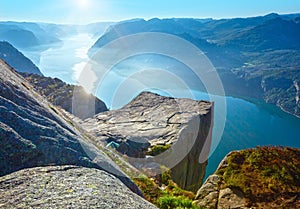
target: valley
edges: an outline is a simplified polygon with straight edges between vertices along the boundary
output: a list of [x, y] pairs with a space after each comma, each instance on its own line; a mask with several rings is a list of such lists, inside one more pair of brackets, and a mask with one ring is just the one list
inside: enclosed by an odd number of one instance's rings
[[[262, 145], [281, 145], [300, 148], [300, 143], [297, 139], [300, 134], [300, 120], [292, 115], [284, 112], [279, 108], [271, 104], [267, 104], [261, 99], [253, 99], [251, 95], [246, 96], [243, 92], [243, 99], [239, 98], [238, 93], [234, 90], [228, 90], [236, 93], [236, 97], [226, 96], [227, 106], [227, 112], [224, 132], [220, 131], [221, 122], [218, 116], [222, 112], [218, 112], [218, 103], [216, 103], [216, 109], [212, 148], [211, 152], [206, 176], [212, 174], [216, 169], [220, 161], [225, 157], [227, 153], [233, 150], [239, 150]], [[97, 39], [90, 34], [84, 33], [79, 33], [72, 36], [68, 36], [62, 39], [62, 43], [40, 53], [26, 49], [22, 49], [23, 53], [34, 60], [35, 55], [39, 54], [40, 56], [36, 63], [44, 75], [52, 77], [57, 77], [68, 83], [76, 83], [76, 79], [88, 61], [88, 49], [93, 43]], [[158, 67], [176, 69], [185, 69], [184, 66], [172, 61], [148, 55], [143, 57], [133, 58], [116, 65], [111, 71], [104, 84], [106, 91], [102, 92], [97, 92], [96, 96], [102, 100], [106, 104], [109, 109], [119, 109], [131, 101], [136, 96], [140, 93], [133, 89], [129, 97], [125, 97], [117, 100], [113, 98], [113, 93], [118, 89], [118, 84], [123, 82], [132, 74], [139, 71], [142, 68]], [[245, 87], [240, 88], [241, 81], [234, 83], [230, 83], [230, 87], [226, 87], [253, 93], [257, 96], [256, 92]], [[193, 91], [194, 99], [201, 100], [209, 100], [209, 96], [205, 93], [198, 91]], [[148, 90], [167, 96], [168, 88], [159, 90], [149, 89]], [[188, 93], [177, 90], [176, 93], [182, 97], [190, 97]], [[272, 59], [266, 55], [263, 55], [268, 58], [262, 57], [260, 63], [265, 63], [264, 59]], [[265, 83], [266, 87], [272, 80], [272, 74]], [[234, 69], [239, 74], [244, 73], [243, 69], [240, 70]], [[229, 81], [225, 81], [225, 90], [227, 82], [233, 82], [231, 77]], [[161, 84], [161, 80], [157, 79], [157, 85]], [[247, 68], [255, 68], [249, 64]], [[289, 52], [285, 55], [282, 51], [283, 56], [288, 56]], [[298, 63], [296, 59], [293, 63]], [[189, 76], [184, 73], [183, 76]], [[257, 69], [255, 72], [260, 73]], [[277, 60], [282, 64], [281, 60]], [[219, 71], [221, 75], [223, 71]]]
[[[63, 207], [136, 208], [227, 208], [231, 207], [242, 208], [294, 208], [299, 206], [300, 118], [300, 14], [280, 15], [273, 13], [267, 15], [245, 18], [219, 19], [169, 18], [135, 19], [118, 22], [103, 22], [84, 25], [66, 25], [43, 23], [0, 22], [0, 168], [0, 192], [4, 194], [0, 199], [0, 207], [11, 208], [38, 207]], [[225, 94], [214, 94], [209, 87], [218, 87], [220, 81]], [[144, 39], [148, 34], [157, 34], [155, 41]], [[179, 42], [172, 42], [170, 37], [176, 37]], [[199, 75], [193, 66], [202, 70]]]

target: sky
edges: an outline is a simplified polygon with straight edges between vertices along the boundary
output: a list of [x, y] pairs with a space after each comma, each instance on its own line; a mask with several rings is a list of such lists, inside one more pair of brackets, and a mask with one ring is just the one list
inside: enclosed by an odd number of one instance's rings
[[181, 17], [202, 18], [214, 18], [218, 19], [223, 18], [256, 16], [263, 15], [273, 12], [281, 14], [294, 13], [300, 13], [300, 0], [0, 0], [0, 21], [21, 21], [40, 22], [63, 23], [68, 23], [85, 24], [94, 22], [117, 21], [136, 18], [141, 18], [148, 19], [156, 17], [163, 18]]

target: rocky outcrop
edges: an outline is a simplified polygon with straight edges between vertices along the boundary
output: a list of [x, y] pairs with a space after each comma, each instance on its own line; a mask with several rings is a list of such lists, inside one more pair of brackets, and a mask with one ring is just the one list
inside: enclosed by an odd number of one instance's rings
[[0, 63], [0, 159], [0, 176], [5, 175], [24, 168], [49, 165], [75, 165], [87, 167], [92, 167], [104, 170], [120, 179], [125, 185], [137, 194], [141, 195], [140, 191], [127, 175], [123, 173], [115, 163], [94, 145], [88, 139], [75, 125], [70, 118], [66, 117], [60, 110], [45, 100], [45, 98], [38, 94], [30, 84], [26, 80], [2, 61]]
[[[85, 120], [82, 124], [87, 131], [94, 136], [97, 144], [103, 144], [114, 147], [121, 153], [130, 157], [133, 164], [138, 168], [147, 169], [155, 163], [163, 164], [172, 169], [172, 178], [180, 187], [188, 190], [195, 191], [201, 186], [205, 173], [206, 163], [205, 152], [209, 151], [209, 146], [211, 138], [213, 111], [212, 103], [203, 101], [196, 101], [188, 99], [177, 99], [161, 96], [148, 92], [144, 92], [127, 105], [118, 110], [101, 113], [91, 119]], [[138, 159], [145, 157], [147, 151], [159, 145], [172, 145], [167, 151], [157, 157], [155, 156], [153, 161], [149, 160], [149, 164], [142, 164]], [[204, 159], [200, 164], [199, 161], [200, 156]]]
[[102, 170], [72, 166], [52, 166], [48, 167], [41, 167], [22, 170], [0, 178], [0, 208], [5, 208], [9, 209], [18, 208], [121, 208], [130, 208], [134, 209], [139, 208], [155, 209], [156, 207], [132, 192], [116, 177]]
[[244, 208], [299, 208], [300, 204], [300, 180], [299, 176], [300, 172], [299, 166], [300, 162], [300, 150], [292, 148], [272, 147], [263, 147], [259, 148], [239, 151], [228, 154], [220, 164], [215, 174], [211, 175], [197, 192], [195, 204], [201, 207], [211, 209]]
[[10, 44], [11, 43], [0, 41], [0, 59], [4, 60], [7, 63], [15, 69], [16, 71], [21, 72], [36, 74], [38, 75], [42, 75], [42, 74], [38, 68], [31, 60], [26, 57], [19, 51]]
[[[46, 77], [33, 74], [22, 73], [21, 75], [34, 86], [35, 90], [46, 97], [48, 101], [52, 103], [53, 105], [58, 106], [80, 118], [85, 119], [93, 116], [101, 112], [104, 112], [108, 110], [104, 102], [99, 99], [93, 95], [86, 93], [83, 87], [67, 84], [59, 79], [55, 78]], [[88, 104], [94, 111], [83, 112], [79, 111], [73, 111], [72, 106], [73, 108], [73, 101], [74, 93], [77, 93], [76, 98], [79, 102], [84, 100], [84, 104]]]

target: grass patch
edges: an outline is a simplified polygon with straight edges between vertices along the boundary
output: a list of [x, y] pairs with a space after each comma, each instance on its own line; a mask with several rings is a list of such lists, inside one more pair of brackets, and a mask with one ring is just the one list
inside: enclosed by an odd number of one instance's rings
[[164, 152], [170, 148], [172, 146], [169, 144], [165, 145], [158, 145], [152, 146], [148, 152], [147, 151], [147, 155], [156, 156]]
[[[178, 185], [171, 180], [171, 173], [169, 169], [155, 179], [150, 178], [143, 176], [134, 179], [135, 184], [141, 189], [146, 199], [150, 202], [154, 204], [158, 207], [162, 209], [184, 208], [185, 209], [198, 209], [198, 207], [192, 203], [195, 198], [195, 193], [181, 189]], [[161, 184], [161, 186], [158, 185]]]
[[157, 206], [162, 209], [174, 209], [172, 208], [181, 209], [186, 209], [188, 208], [193, 209], [197, 209], [199, 208], [194, 205], [193, 204], [191, 200], [185, 197], [175, 196], [170, 195], [166, 195], [164, 196], [159, 198], [157, 202]]

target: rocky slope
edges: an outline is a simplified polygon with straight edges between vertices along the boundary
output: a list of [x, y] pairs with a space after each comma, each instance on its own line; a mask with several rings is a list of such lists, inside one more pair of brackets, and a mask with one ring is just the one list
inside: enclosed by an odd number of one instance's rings
[[73, 208], [145, 208], [154, 209], [155, 207], [139, 196], [133, 193], [118, 179], [114, 176], [102, 170], [87, 168], [72, 166], [51, 166], [49, 167], [42, 167], [22, 170], [0, 178], [0, 190], [1, 194], [0, 201], [0, 208]]
[[[67, 84], [59, 79], [55, 78], [46, 77], [33, 74], [22, 73], [21, 75], [34, 86], [35, 90], [46, 97], [48, 101], [52, 103], [53, 105], [58, 106], [73, 114], [81, 119], [85, 119], [93, 116], [98, 113], [107, 111], [108, 110], [104, 102], [99, 99], [91, 94], [86, 93], [83, 87]], [[73, 99], [74, 91], [76, 91], [76, 97], [78, 101], [84, 101], [92, 106], [90, 107], [94, 108], [94, 112], [76, 112], [72, 110], [73, 104]]]
[[211, 175], [200, 189], [197, 194], [195, 203], [200, 207], [215, 209], [236, 208], [300, 208], [300, 150], [294, 148], [272, 147], [261, 147], [259, 148], [239, 151], [230, 153], [221, 163], [215, 174]]
[[[209, 150], [211, 138], [213, 111], [213, 107], [212, 103], [187, 99], [177, 99], [164, 97], [148, 92], [144, 92], [135, 98], [131, 103], [118, 110], [111, 111], [98, 114], [94, 118], [85, 120], [81, 125], [92, 135], [95, 136], [97, 144], [102, 144], [114, 147], [121, 153], [131, 158], [133, 164], [140, 169], [154, 169], [153, 164], [157, 163], [165, 165], [172, 169], [172, 178], [180, 187], [188, 190], [195, 191], [201, 186], [203, 178], [205, 174], [206, 162], [205, 156]], [[137, 158], [144, 158], [148, 151], [150, 152], [160, 147], [168, 149], [153, 161], [140, 162]], [[200, 154], [204, 160], [200, 164], [199, 161]]]
[[26, 57], [19, 51], [10, 44], [11, 43], [0, 41], [0, 59], [4, 60], [6, 62], [11, 66], [17, 71], [20, 72], [30, 73], [35, 74], [42, 75], [42, 74], [36, 65], [34, 65], [34, 63]]
[[300, 63], [300, 25], [299, 20], [300, 14], [288, 15], [269, 14], [265, 16], [216, 20], [210, 19], [205, 20], [197, 19], [159, 19], [155, 18], [147, 21], [139, 19], [130, 21], [125, 21], [114, 25], [101, 36], [90, 50], [91, 57], [97, 50], [109, 42], [124, 36], [144, 32], [159, 32], [171, 34], [178, 36], [192, 43], [203, 51], [213, 63], [219, 74], [227, 94], [237, 96], [244, 98], [257, 98], [262, 99], [269, 103], [275, 104], [287, 112], [300, 117], [300, 109], [298, 85], [299, 85], [300, 73], [299, 69]]
[[78, 129], [69, 117], [47, 101], [35, 91], [33, 87], [28, 82], [5, 63], [1, 61], [0, 64], [0, 149], [0, 175], [5, 175], [24, 168], [29, 168], [38, 166], [55, 165], [75, 165], [87, 167], [92, 167], [100, 169], [115, 176], [129, 188], [137, 194], [141, 195], [140, 191], [134, 183], [119, 168], [114, 162], [95, 146], [91, 143], [85, 133]]

